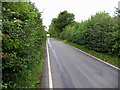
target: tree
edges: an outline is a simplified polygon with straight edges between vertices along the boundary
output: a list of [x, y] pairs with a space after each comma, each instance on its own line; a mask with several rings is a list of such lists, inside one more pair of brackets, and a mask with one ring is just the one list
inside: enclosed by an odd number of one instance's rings
[[62, 32], [64, 28], [68, 25], [73, 23], [74, 21], [74, 14], [70, 13], [66, 12], [68, 11], [62, 11], [64, 12], [60, 12], [60, 15], [59, 13], [58, 18], [53, 18], [52, 23], [50, 24], [54, 24], [54, 28], [58, 31], [56, 32]]

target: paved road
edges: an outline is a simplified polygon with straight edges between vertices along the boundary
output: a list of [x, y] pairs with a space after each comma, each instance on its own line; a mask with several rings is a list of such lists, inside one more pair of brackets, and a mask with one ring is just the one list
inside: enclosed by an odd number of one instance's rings
[[68, 45], [63, 43], [63, 42], [50, 38], [48, 38], [48, 48], [50, 56], [51, 69], [53, 85], [54, 88], [118, 88], [118, 70], [115, 69], [107, 65], [84, 54]]

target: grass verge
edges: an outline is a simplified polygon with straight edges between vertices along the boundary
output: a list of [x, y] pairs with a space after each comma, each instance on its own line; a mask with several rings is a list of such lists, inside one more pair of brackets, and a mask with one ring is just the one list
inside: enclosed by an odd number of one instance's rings
[[[116, 56], [109, 55], [105, 53], [95, 52], [97, 51], [91, 50], [85, 47], [85, 45], [80, 45], [73, 43], [69, 42], [66, 40], [61, 40], [63, 42], [70, 45], [75, 47], [90, 54], [96, 57], [101, 59], [102, 60], [107, 62], [119, 68], [120, 68], [120, 58], [119, 58]], [[57, 38], [57, 40], [60, 40], [60, 39]], [[55, 39], [56, 39], [56, 38], [55, 37]]]

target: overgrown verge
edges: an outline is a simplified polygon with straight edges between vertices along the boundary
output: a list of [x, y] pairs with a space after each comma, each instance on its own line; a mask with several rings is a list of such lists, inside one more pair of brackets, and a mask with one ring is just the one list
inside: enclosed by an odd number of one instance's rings
[[119, 66], [120, 62], [120, 61], [118, 57], [116, 56], [112, 56], [105, 53], [96, 52], [96, 51], [88, 49], [85, 45], [80, 45], [66, 41], [67, 40], [62, 40], [63, 42], [75, 47], [90, 54], [96, 57], [101, 59], [102, 60], [107, 62], [113, 65], [115, 65], [115, 66], [120, 68], [120, 64]]
[[46, 33], [43, 26], [40, 12], [37, 10], [33, 4], [25, 2], [13, 2], [15, 3], [9, 2], [3, 2], [2, 4], [3, 8], [2, 9], [3, 16], [2, 21], [3, 25], [2, 36], [2, 88], [36, 88], [37, 84], [40, 82], [39, 79], [40, 74], [42, 70], [42, 66], [44, 61], [44, 52], [46, 37]]
[[70, 45], [71, 46], [75, 47], [83, 51], [96, 57], [111, 64], [119, 68], [120, 68], [120, 61], [118, 57], [116, 56], [112, 56], [108, 54], [104, 53], [102, 53], [92, 50], [88, 48], [84, 45], [79, 45], [75, 43], [70, 42], [66, 40], [63, 40], [59, 38], [54, 38], [57, 40], [59, 40], [65, 43]]
[[[119, 26], [120, 22], [119, 12], [120, 11], [116, 10], [116, 14], [114, 17], [110, 16], [107, 12], [99, 12], [92, 16], [88, 19], [84, 21], [80, 22], [78, 22], [74, 21], [74, 15], [72, 14], [64, 11], [59, 14], [57, 18], [53, 18], [52, 22], [49, 29], [49, 34], [50, 32], [51, 36], [57, 38], [67, 41], [67, 43], [68, 43], [74, 46], [86, 51], [87, 52], [94, 55], [99, 58], [119, 67], [120, 67], [120, 24]], [[71, 23], [66, 24], [67, 20], [72, 20], [70, 21]], [[72, 17], [70, 16], [72, 15]]]
[[77, 23], [73, 23], [73, 25], [69, 25], [64, 28], [63, 32], [61, 32], [60, 37], [62, 39], [64, 39], [70, 42], [76, 43], [76, 44], [80, 45], [84, 45], [88, 48], [95, 51], [108, 54], [112, 55], [116, 55], [116, 56], [120, 57], [120, 40], [119, 33], [118, 33], [120, 29], [118, 28], [120, 28], [118, 24], [119, 21], [118, 21], [117, 17], [112, 17], [108, 14], [109, 13], [103, 12], [99, 13], [95, 14], [97, 15], [91, 16], [91, 18], [87, 20], [80, 23], [76, 22]]

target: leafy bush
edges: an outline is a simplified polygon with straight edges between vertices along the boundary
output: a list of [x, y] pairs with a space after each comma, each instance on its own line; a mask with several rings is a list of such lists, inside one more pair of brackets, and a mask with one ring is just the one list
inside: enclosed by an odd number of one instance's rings
[[2, 36], [3, 37], [2, 44], [3, 42], [2, 48], [2, 52], [3, 56], [2, 61], [2, 76], [3, 82], [2, 84], [3, 88], [24, 87], [35, 87], [38, 81], [38, 78], [40, 71], [39, 72], [41, 66], [40, 66], [43, 61], [43, 57], [45, 42], [45, 35], [44, 26], [42, 25], [42, 21], [40, 17], [41, 15], [38, 11], [34, 6], [33, 4], [25, 2], [13, 2], [15, 3], [9, 2], [3, 2], [3, 11], [2, 9], [3, 16], [2, 20], [3, 25]]
[[117, 34], [117, 23], [115, 19], [111, 17], [106, 13], [102, 12], [104, 13], [98, 13], [94, 16], [92, 16], [90, 22], [89, 20], [90, 25], [87, 31], [86, 39], [85, 39], [87, 46], [91, 49], [96, 50], [94, 51], [105, 52], [111, 52], [113, 44], [115, 43], [114, 41]]
[[60, 36], [60, 34], [66, 26], [67, 26], [73, 23], [74, 21], [74, 14], [70, 13], [69, 14], [66, 10], [64, 11], [59, 13], [58, 17], [57, 18], [53, 18], [51, 24], [49, 28], [49, 32], [51, 35], [52, 36], [56, 37]]
[[[120, 36], [118, 34], [120, 29], [120, 25], [117, 24], [120, 22], [119, 16], [118, 18], [114, 17], [111, 17], [108, 13], [104, 12], [99, 12], [101, 13], [96, 13], [96, 15], [92, 16], [87, 20], [80, 22], [82, 23], [75, 22], [66, 26], [64, 27], [66, 28], [63, 28], [62, 32], [58, 33], [60, 34], [60, 38], [66, 40], [80, 45], [84, 45], [88, 48], [99, 52], [115, 55], [120, 56]], [[58, 31], [54, 28], [54, 26], [52, 22], [51, 25], [53, 25], [54, 32], [56, 30], [56, 32]], [[50, 33], [53, 34], [55, 33]]]

